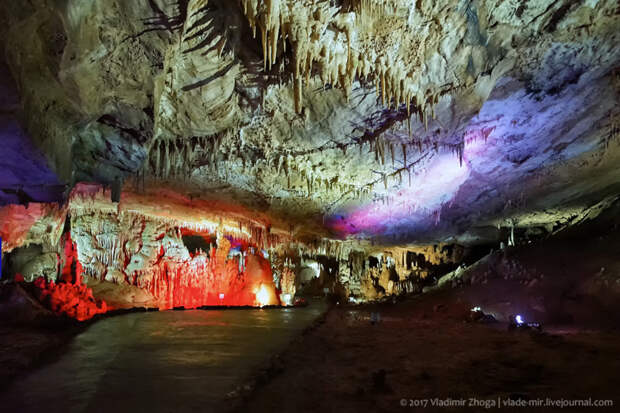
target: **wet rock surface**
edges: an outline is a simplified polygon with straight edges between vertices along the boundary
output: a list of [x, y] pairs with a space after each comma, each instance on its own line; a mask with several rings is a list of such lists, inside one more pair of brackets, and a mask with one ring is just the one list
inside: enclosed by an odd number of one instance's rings
[[[559, 328], [548, 328], [541, 333], [525, 331], [508, 331], [506, 323], [481, 323], [468, 321], [472, 302], [450, 290], [436, 295], [426, 295], [417, 300], [391, 305], [350, 308], [336, 308], [329, 313], [324, 324], [311, 332], [281, 356], [283, 371], [252, 395], [238, 411], [266, 412], [275, 410], [311, 412], [336, 410], [346, 412], [368, 411], [389, 412], [401, 409], [401, 400], [437, 399], [442, 400], [477, 399], [485, 403], [501, 400], [572, 399], [605, 399], [618, 403], [615, 387], [618, 383], [615, 372], [619, 362], [616, 355], [619, 337], [617, 331], [595, 331], [578, 326]], [[441, 412], [464, 409], [455, 405], [430, 406], [424, 410]], [[380, 312], [382, 321], [371, 325], [371, 312]], [[485, 407], [465, 405], [470, 412]], [[558, 407], [546, 407], [550, 411], [563, 411]], [[504, 406], [503, 411], [519, 411], [523, 408], [508, 409]], [[579, 380], [574, 380], [574, 371], [579, 371]], [[281, 406], [295, 406], [288, 409]]]
[[[248, 399], [245, 405], [236, 411], [272, 411], [278, 405], [295, 406], [295, 411], [391, 411], [402, 409], [401, 400], [425, 399], [454, 400], [475, 398], [481, 401], [554, 399], [606, 399], [618, 403], [616, 394], [618, 359], [615, 355], [620, 341], [616, 284], [620, 274], [617, 259], [620, 243], [617, 231], [608, 219], [600, 219], [595, 226], [577, 226], [556, 237], [534, 244], [511, 248], [490, 255], [469, 267], [447, 276], [451, 280], [418, 296], [380, 304], [351, 306], [341, 305], [332, 309], [322, 324], [281, 355], [282, 371]], [[524, 323], [540, 324], [543, 328], [509, 328], [509, 318], [519, 314]], [[463, 410], [459, 405], [427, 406], [427, 411]], [[548, 406], [545, 410], [562, 411], [559, 406]], [[276, 400], [271, 394], [285, 394]], [[486, 408], [474, 405], [470, 410]]]

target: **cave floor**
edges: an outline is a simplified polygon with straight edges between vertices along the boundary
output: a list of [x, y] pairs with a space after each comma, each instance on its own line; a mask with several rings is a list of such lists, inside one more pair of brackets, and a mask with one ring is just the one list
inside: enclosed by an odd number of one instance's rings
[[323, 303], [316, 302], [305, 308], [286, 309], [246, 310], [173, 311], [125, 314], [101, 319], [73, 338], [63, 353], [55, 360], [13, 381], [0, 395], [0, 410], [18, 412], [191, 412], [220, 411], [231, 406], [236, 400], [226, 395], [245, 383], [274, 354], [283, 350], [289, 342], [323, 313], [326, 307]]
[[[429, 399], [429, 405], [421, 411], [488, 411], [483, 405], [472, 408], [430, 406], [430, 399], [466, 399], [466, 407], [472, 397], [484, 403], [502, 403], [507, 399], [612, 399], [615, 407], [601, 410], [614, 411], [620, 402], [617, 389], [620, 385], [620, 331], [586, 330], [577, 326], [551, 326], [542, 334], [523, 331], [508, 331], [506, 323], [478, 324], [465, 321], [472, 304], [457, 301], [451, 290], [392, 305], [336, 308], [329, 312], [324, 322], [282, 355], [283, 371], [264, 386], [256, 390], [239, 411], [266, 412], [280, 411], [295, 412], [348, 412], [377, 411], [382, 412], [414, 410], [414, 407], [401, 407], [402, 398], [411, 405], [417, 399]], [[380, 311], [382, 321], [374, 326], [370, 322], [370, 313]], [[506, 408], [502, 405], [502, 411], [532, 411], [527, 408]], [[385, 370], [385, 381], [380, 380], [381, 370]], [[554, 407], [545, 407], [544, 411], [555, 411]], [[565, 408], [556, 410], [569, 411], [574, 409]]]

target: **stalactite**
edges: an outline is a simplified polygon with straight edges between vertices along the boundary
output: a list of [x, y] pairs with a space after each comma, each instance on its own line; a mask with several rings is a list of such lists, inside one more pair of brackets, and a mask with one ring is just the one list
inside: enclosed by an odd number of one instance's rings
[[168, 140], [163, 142], [165, 149], [165, 154], [164, 159], [165, 165], [163, 174], [164, 178], [168, 178], [170, 170], [170, 163], [169, 148], [169, 144]]
[[154, 143], [156, 154], [156, 162], [155, 175], [157, 176], [161, 176], [162, 164], [162, 146], [161, 148], [162, 142], [160, 141], [156, 141], [155, 145]]
[[178, 159], [177, 142], [173, 139], [170, 143], [171, 147], [171, 151], [170, 155], [171, 159], [171, 176], [177, 176], [178, 168]]
[[[315, 63], [320, 67], [320, 77], [323, 85], [329, 84], [340, 87], [348, 99], [352, 85], [356, 78], [374, 78], [377, 95], [381, 97], [382, 106], [391, 107], [393, 101], [396, 108], [407, 99], [409, 106], [409, 79], [413, 76], [400, 61], [387, 63], [386, 56], [378, 56], [373, 63], [353, 48], [353, 34], [369, 23], [368, 18], [376, 18], [378, 12], [374, 11], [370, 14], [364, 6], [355, 14], [323, 2], [316, 2], [299, 6], [293, 1], [286, 6], [275, 0], [242, 0], [243, 11], [248, 21], [254, 37], [256, 37], [256, 28], [260, 28], [264, 70], [270, 69], [276, 62], [279, 39], [282, 41], [282, 49], [286, 54], [287, 40], [292, 44], [295, 68], [292, 78], [296, 113], [300, 114], [303, 108], [302, 93], [302, 78], [308, 83]], [[320, 40], [328, 24], [344, 36], [346, 42], [342, 45], [345, 53], [335, 53]], [[375, 10], [374, 4], [369, 10]]]

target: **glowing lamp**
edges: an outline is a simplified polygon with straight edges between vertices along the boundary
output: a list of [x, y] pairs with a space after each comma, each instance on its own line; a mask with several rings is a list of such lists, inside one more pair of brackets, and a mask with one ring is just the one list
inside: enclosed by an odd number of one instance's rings
[[524, 323], [523, 319], [521, 315], [516, 315], [515, 318], [516, 323], [519, 324], [519, 325]]
[[291, 306], [292, 304], [292, 295], [287, 293], [285, 294], [281, 294], [280, 296], [282, 304], [287, 306]]
[[220, 293], [219, 295], [219, 299], [222, 300], [224, 299], [225, 295], [224, 293]]
[[261, 284], [257, 292], [256, 293], [256, 300], [259, 304], [261, 307], [269, 304], [270, 296], [269, 291], [265, 285]]

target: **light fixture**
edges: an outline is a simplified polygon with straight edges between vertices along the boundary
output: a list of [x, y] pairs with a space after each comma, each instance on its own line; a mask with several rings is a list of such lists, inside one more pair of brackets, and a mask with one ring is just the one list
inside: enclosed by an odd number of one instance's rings
[[286, 306], [291, 306], [292, 304], [292, 295], [288, 293], [284, 293], [286, 294], [281, 294], [280, 296], [282, 304]]
[[261, 307], [269, 304], [270, 295], [268, 290], [266, 286], [262, 283], [256, 293], [256, 300]]

